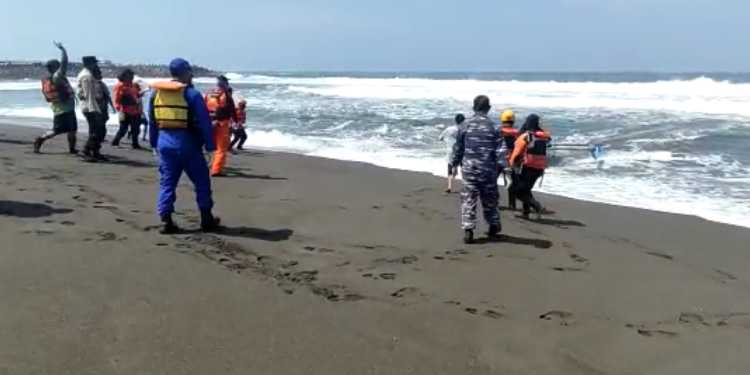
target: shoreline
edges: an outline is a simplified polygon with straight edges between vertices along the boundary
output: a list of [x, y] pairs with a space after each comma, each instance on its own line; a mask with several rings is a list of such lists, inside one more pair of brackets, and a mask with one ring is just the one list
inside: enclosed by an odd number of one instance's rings
[[218, 234], [200, 234], [192, 187], [185, 177], [180, 184], [175, 219], [187, 232], [172, 236], [158, 235], [155, 208], [158, 174], [152, 154], [103, 146], [112, 162], [89, 164], [67, 154], [63, 138], [50, 140], [40, 156], [30, 152], [34, 129], [0, 124], [0, 235], [4, 242], [0, 256], [0, 369], [10, 373], [147, 373], [466, 374], [658, 374], [663, 375], [744, 374], [750, 371], [750, 360], [742, 351], [750, 332], [750, 258], [747, 253], [750, 231], [693, 217], [598, 204], [545, 195], [542, 199], [556, 213], [538, 221], [521, 220], [516, 213], [502, 211], [503, 235], [497, 242], [481, 239], [476, 246], [462, 245], [458, 216], [458, 194], [442, 194], [443, 179], [426, 174], [387, 169], [371, 165], [253, 149], [229, 159], [229, 177], [212, 180], [216, 210], [226, 228]]
[[[535, 194], [545, 199], [544, 197], [550, 197], [571, 199], [577, 201], [610, 206], [617, 208], [626, 208], [642, 210], [655, 213], [662, 213], [695, 218], [711, 223], [726, 225], [744, 229], [750, 229], [750, 224], [746, 225], [739, 224], [730, 220], [728, 221], [717, 220], [703, 215], [685, 213], [678, 210], [661, 210], [643, 205], [627, 205], [611, 201], [590, 199], [583, 198], [574, 194], [554, 193], [545, 193], [535, 187]], [[284, 148], [264, 147], [256, 145], [250, 145], [255, 149], [272, 152], [286, 153], [308, 157], [356, 163], [363, 163], [377, 167], [399, 171], [415, 173], [422, 173], [439, 178], [445, 178], [445, 176], [422, 170], [418, 170], [397, 168], [383, 164], [374, 163], [366, 161], [358, 161], [339, 158], [313, 155], [290, 148]], [[14, 125], [39, 129], [47, 129], [43, 119], [26, 117], [4, 116], [0, 115], [0, 126], [20, 123], [23, 125]], [[117, 131], [116, 118], [108, 123], [108, 136]], [[85, 128], [85, 121], [82, 121], [79, 115], [79, 133], [82, 133]], [[501, 196], [503, 196], [503, 187], [501, 186]], [[460, 173], [457, 179], [460, 180]]]

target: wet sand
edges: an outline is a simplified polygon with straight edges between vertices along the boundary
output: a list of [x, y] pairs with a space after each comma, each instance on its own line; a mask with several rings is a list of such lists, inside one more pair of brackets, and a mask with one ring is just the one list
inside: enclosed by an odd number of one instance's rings
[[230, 159], [230, 176], [214, 180], [216, 211], [227, 227], [222, 234], [201, 234], [190, 183], [183, 177], [175, 219], [188, 233], [174, 236], [158, 235], [154, 204], [158, 177], [152, 154], [104, 146], [104, 153], [113, 156], [110, 163], [88, 164], [67, 154], [63, 136], [48, 142], [39, 156], [31, 153], [31, 142], [40, 130], [11, 126], [19, 121], [0, 119], [0, 324], [0, 373], [15, 374], [682, 374], [750, 374], [750, 253], [750, 230], [711, 222], [696, 218], [545, 196], [540, 199], [556, 213], [539, 222], [521, 220], [514, 212], [503, 211], [504, 237], [499, 241], [463, 246], [458, 225], [458, 195], [443, 194], [443, 180], [426, 174], [385, 169], [369, 165], [264, 151], [248, 151]]

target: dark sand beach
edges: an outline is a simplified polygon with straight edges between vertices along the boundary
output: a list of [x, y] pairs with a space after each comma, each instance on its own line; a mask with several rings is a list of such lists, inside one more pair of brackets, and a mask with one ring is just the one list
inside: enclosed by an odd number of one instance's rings
[[154, 209], [158, 175], [152, 153], [104, 147], [112, 162], [91, 165], [67, 154], [64, 137], [48, 141], [41, 155], [32, 154], [31, 141], [41, 130], [13, 126], [19, 122], [5, 118], [0, 124], [0, 374], [661, 374], [750, 374], [750, 230], [690, 217], [546, 196], [540, 198], [555, 213], [538, 222], [521, 220], [514, 212], [503, 211], [503, 240], [465, 246], [458, 225], [458, 195], [443, 194], [443, 180], [432, 175], [385, 169], [369, 165], [265, 151], [249, 151], [230, 159], [229, 177], [214, 180], [216, 211], [227, 228], [220, 234], [200, 234], [192, 187], [184, 176], [179, 190], [177, 221], [188, 233], [172, 236], [159, 235]]

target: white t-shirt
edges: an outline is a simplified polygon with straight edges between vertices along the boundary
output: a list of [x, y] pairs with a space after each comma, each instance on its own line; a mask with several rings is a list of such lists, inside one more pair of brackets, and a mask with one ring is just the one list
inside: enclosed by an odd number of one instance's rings
[[459, 129], [458, 125], [451, 125], [446, 128], [440, 135], [439, 139], [445, 143], [446, 147], [446, 159], [450, 164], [450, 160], [453, 148], [456, 142]]

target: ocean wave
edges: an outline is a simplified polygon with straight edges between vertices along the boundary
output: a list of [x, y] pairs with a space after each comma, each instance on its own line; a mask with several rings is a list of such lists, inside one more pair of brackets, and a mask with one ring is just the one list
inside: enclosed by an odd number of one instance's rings
[[[583, 200], [699, 216], [713, 221], [750, 227], [750, 216], [747, 209], [750, 199], [732, 199], [733, 196], [750, 196], [750, 190], [745, 183], [748, 171], [736, 163], [727, 162], [724, 156], [715, 154], [698, 157], [683, 155], [666, 151], [636, 151], [632, 152], [619, 151], [608, 153], [603, 162], [587, 158], [575, 158], [573, 163], [562, 168], [549, 168], [540, 191]], [[388, 168], [430, 173], [437, 176], [445, 176], [444, 166], [446, 158], [439, 156], [427, 156], [423, 153], [395, 148], [377, 139], [365, 141], [359, 139], [302, 137], [274, 130], [249, 132], [248, 144], [257, 147], [274, 149], [333, 159], [363, 162]], [[702, 196], [696, 196], [693, 180], [705, 176], [704, 168], [700, 168], [677, 178], [672, 175], [664, 175], [664, 179], [639, 177], [632, 175], [606, 173], [607, 168], [639, 168], [656, 176], [655, 172], [663, 169], [664, 163], [688, 161], [704, 167], [721, 168], [727, 176], [721, 178], [726, 184], [715, 191], [705, 190]], [[719, 195], [726, 199], [712, 199]]]
[[290, 91], [311, 95], [357, 99], [402, 100], [450, 100], [466, 103], [479, 93], [488, 94], [496, 105], [532, 108], [572, 109], [631, 110], [664, 112], [664, 111], [716, 115], [735, 115], [750, 118], [750, 84], [738, 84], [706, 78], [699, 78], [688, 81], [661, 81], [645, 83], [558, 82], [492, 81], [460, 80], [391, 79], [324, 78], [320, 79], [292, 79], [278, 78], [275, 83], [288, 85]]
[[[5, 117], [31, 118], [44, 119], [52, 119], [53, 115], [52, 110], [47, 106], [39, 106], [37, 107], [20, 107], [0, 108], [0, 116]], [[106, 125], [118, 125], [118, 119], [117, 115], [111, 115]], [[86, 118], [78, 108], [76, 112], [78, 120], [82, 121]]]

